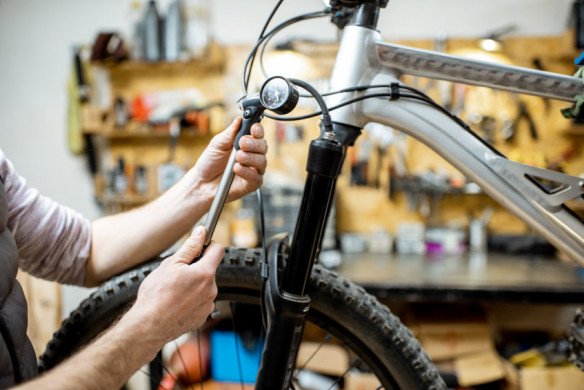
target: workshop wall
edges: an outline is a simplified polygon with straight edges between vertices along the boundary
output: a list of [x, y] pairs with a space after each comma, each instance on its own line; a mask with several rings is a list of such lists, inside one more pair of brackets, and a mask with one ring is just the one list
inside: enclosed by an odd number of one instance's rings
[[[125, 32], [129, 31], [129, 0], [48, 1], [44, 0], [4, 0], [0, 5], [0, 49], [3, 58], [0, 64], [0, 146], [31, 185], [52, 198], [79, 211], [91, 219], [100, 215], [93, 199], [93, 187], [82, 158], [73, 155], [67, 150], [66, 133], [66, 96], [65, 89], [70, 70], [71, 49], [73, 45], [90, 43], [98, 30], [115, 29]], [[510, 22], [518, 24], [520, 35], [552, 35], [561, 33], [566, 28], [571, 0], [518, 0], [511, 2], [504, 0], [490, 0], [474, 1], [472, 7], [464, 0], [391, 0], [391, 9], [382, 16], [382, 28], [391, 39], [432, 38], [437, 30], [442, 30], [453, 36], [476, 36]], [[217, 39], [223, 43], [242, 43], [254, 40], [273, 1], [264, 0], [242, 1], [215, 0], [211, 2], [213, 9], [213, 25]], [[319, 1], [303, 1], [284, 2], [283, 17], [321, 7]], [[302, 35], [328, 39], [335, 36], [333, 28], [314, 23], [302, 27]], [[79, 297], [66, 289], [63, 311], [69, 313]]]

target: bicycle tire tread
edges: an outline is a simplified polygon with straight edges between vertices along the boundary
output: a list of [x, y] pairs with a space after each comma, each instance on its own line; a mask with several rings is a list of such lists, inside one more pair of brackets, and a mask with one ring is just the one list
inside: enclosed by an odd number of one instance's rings
[[[353, 312], [370, 322], [383, 332], [383, 338], [393, 344], [392, 353], [402, 354], [397, 357], [404, 362], [408, 362], [414, 372], [412, 374], [421, 381], [420, 388], [435, 390], [444, 389], [445, 385], [440, 376], [418, 342], [411, 333], [391, 311], [363, 288], [354, 284], [344, 277], [335, 272], [316, 265], [311, 276], [309, 295], [327, 296], [351, 308]], [[60, 329], [55, 332], [46, 349], [39, 359], [39, 372], [44, 372], [60, 362], [72, 352], [72, 346], [63, 344], [65, 340], [76, 340], [86, 336], [85, 323], [94, 323], [87, 318], [99, 317], [99, 311], [116, 298], [127, 307], [134, 300], [127, 297], [134, 296], [140, 284], [148, 274], [154, 270], [162, 260], [158, 258], [126, 273], [118, 275], [102, 285], [80, 304], [61, 325]], [[252, 283], [258, 283], [260, 279], [258, 270], [261, 260], [261, 251], [257, 249], [226, 248], [218, 276], [226, 286], [236, 286], [243, 279], [248, 280]], [[242, 278], [242, 271], [248, 270], [250, 278]]]
[[82, 337], [82, 324], [88, 316], [93, 315], [104, 306], [107, 301], [112, 297], [130, 293], [138, 288], [142, 281], [159, 265], [161, 260], [152, 259], [152, 260], [136, 269], [130, 271], [116, 276], [103, 284], [80, 303], [79, 307], [70, 313], [69, 317], [62, 321], [60, 328], [53, 334], [53, 338], [49, 341], [45, 350], [39, 358], [39, 373], [44, 372], [53, 367], [57, 363], [63, 360], [64, 355], [73, 351], [63, 351], [62, 340], [72, 337]]
[[[371, 322], [381, 327], [386, 335], [398, 348], [404, 352], [404, 358], [410, 361], [417, 375], [423, 382], [423, 389], [436, 390], [445, 388], [444, 382], [417, 340], [411, 333], [389, 309], [372, 296], [361, 286], [357, 285], [334, 271], [316, 265], [311, 276], [311, 285], [319, 288], [328, 290], [331, 296], [341, 298], [344, 304], [354, 308]], [[238, 278], [242, 266], [252, 268], [259, 267], [261, 251], [256, 249], [227, 248], [222, 265], [234, 267], [234, 275]], [[259, 281], [259, 273], [255, 273]], [[312, 291], [308, 291], [310, 296]]]
[[[349, 306], [356, 307], [359, 313], [364, 316], [372, 323], [378, 326], [393, 342], [395, 346], [404, 353], [404, 358], [410, 362], [417, 375], [423, 382], [424, 389], [436, 390], [445, 388], [444, 382], [417, 340], [412, 334], [390, 310], [362, 287], [355, 284], [346, 278], [331, 270], [316, 266], [311, 277], [312, 285], [318, 284], [322, 287], [327, 288], [333, 295], [344, 291], [344, 303]], [[325, 278], [333, 281], [327, 286], [323, 286]], [[355, 299], [355, 295], [362, 298]]]

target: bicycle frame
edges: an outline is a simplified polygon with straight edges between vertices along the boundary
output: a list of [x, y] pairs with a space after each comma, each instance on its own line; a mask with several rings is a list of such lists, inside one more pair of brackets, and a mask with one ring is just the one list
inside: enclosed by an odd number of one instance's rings
[[[289, 384], [309, 302], [304, 290], [322, 240], [323, 228], [331, 206], [337, 178], [344, 158], [344, 150], [354, 142], [366, 124], [373, 122], [391, 126], [415, 138], [430, 147], [483, 189], [489, 195], [535, 229], [576, 262], [584, 265], [584, 224], [563, 203], [584, 195], [584, 179], [521, 164], [509, 160], [475, 134], [461, 126], [435, 107], [417, 100], [369, 98], [331, 112], [336, 141], [323, 136], [311, 144], [307, 167], [308, 174], [293, 238], [287, 253], [287, 243], [282, 239], [275, 241], [268, 252], [270, 274], [263, 300], [269, 310], [266, 343], [256, 384], [258, 389], [286, 388]], [[404, 73], [570, 101], [584, 91], [584, 83], [572, 77], [522, 68], [488, 63], [385, 43], [375, 28], [379, 4], [363, 3], [359, 16], [364, 23], [345, 27], [331, 80], [330, 90], [342, 90], [350, 87], [399, 83], [398, 77]], [[326, 104], [331, 107], [367, 93], [367, 91], [331, 95]], [[547, 192], [535, 179], [545, 179], [560, 184], [559, 189]], [[278, 256], [290, 254], [279, 280]], [[331, 155], [332, 143], [343, 147]]]
[[[382, 99], [368, 99], [331, 112], [333, 121], [361, 129], [370, 121], [393, 127], [415, 138], [430, 147], [483, 189], [486, 193], [543, 235], [554, 245], [579, 264], [584, 264], [584, 223], [562, 204], [584, 194], [584, 179], [510, 161], [474, 134], [463, 128], [437, 109], [422, 103], [405, 99], [390, 101]], [[518, 67], [487, 63], [430, 51], [414, 49], [383, 42], [378, 31], [358, 26], [347, 26], [344, 31], [331, 81], [331, 89], [336, 90], [358, 85], [397, 83], [399, 75], [403, 73], [469, 84], [569, 101], [573, 101], [576, 95], [584, 92], [584, 84], [581, 80], [568, 76]], [[531, 177], [547, 179], [562, 184], [560, 191], [550, 193], [538, 186]], [[332, 106], [364, 92], [331, 97], [326, 103]]]

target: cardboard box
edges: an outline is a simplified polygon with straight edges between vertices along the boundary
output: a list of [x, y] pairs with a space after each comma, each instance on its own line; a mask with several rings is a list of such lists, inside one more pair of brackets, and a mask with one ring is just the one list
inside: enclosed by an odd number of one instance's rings
[[490, 326], [485, 322], [456, 322], [419, 322], [415, 330], [417, 337], [424, 349], [433, 361], [438, 361], [452, 359], [465, 355], [489, 351], [495, 349]]
[[521, 390], [580, 390], [584, 389], [584, 373], [574, 367], [534, 367], [532, 368], [524, 368], [520, 370], [520, 382]]
[[493, 332], [483, 308], [472, 305], [452, 305], [446, 308], [440, 305], [416, 305], [411, 308], [407, 319], [407, 324], [432, 360], [436, 362], [454, 359], [461, 356], [494, 350]]
[[482, 352], [457, 358], [454, 363], [455, 369], [459, 384], [464, 387], [473, 386], [491, 382], [506, 378], [506, 372], [501, 357], [493, 350]]
[[504, 385], [501, 390], [520, 390], [520, 385], [519, 370], [511, 363], [507, 359], [502, 359], [503, 367], [505, 371], [505, 381]]

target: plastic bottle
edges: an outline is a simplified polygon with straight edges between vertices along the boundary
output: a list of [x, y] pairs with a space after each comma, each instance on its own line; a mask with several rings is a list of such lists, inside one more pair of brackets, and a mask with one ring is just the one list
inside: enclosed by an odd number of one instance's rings
[[132, 60], [140, 60], [144, 59], [144, 42], [143, 19], [144, 11], [142, 2], [139, 0], [132, 0], [128, 13], [128, 18], [129, 24], [132, 28], [131, 35], [132, 36], [130, 56]]
[[184, 21], [183, 2], [180, 0], [174, 0], [170, 5], [166, 16], [164, 38], [165, 36], [165, 61], [176, 61], [180, 59], [183, 53], [184, 43]]
[[142, 165], [140, 165], [136, 168], [135, 175], [135, 188], [137, 193], [143, 195], [147, 193], [148, 192], [148, 188], [147, 171], [146, 167]]
[[125, 172], [125, 161], [123, 157], [118, 157], [117, 165], [114, 171], [113, 178], [113, 189], [114, 193], [121, 194], [125, 193], [128, 185]]
[[150, 0], [147, 8], [143, 22], [144, 42], [145, 60], [152, 62], [160, 61], [162, 58], [163, 49], [162, 30], [163, 21], [159, 14], [154, 0]]

